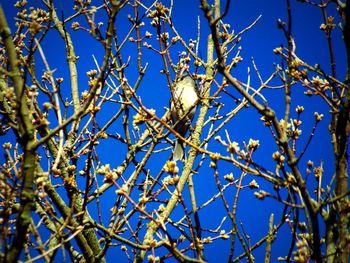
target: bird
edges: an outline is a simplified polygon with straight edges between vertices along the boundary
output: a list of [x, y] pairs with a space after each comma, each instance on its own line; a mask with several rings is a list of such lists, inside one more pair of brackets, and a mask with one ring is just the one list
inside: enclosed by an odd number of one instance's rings
[[[196, 106], [198, 99], [197, 86], [195, 80], [188, 74], [186, 73], [181, 75], [175, 83], [173, 92], [173, 96], [170, 100], [170, 106], [171, 118], [174, 125], [174, 130], [184, 138], [190, 126], [196, 111]], [[176, 137], [176, 141], [173, 153], [173, 160], [175, 161], [184, 159], [185, 143], [180, 139]]]

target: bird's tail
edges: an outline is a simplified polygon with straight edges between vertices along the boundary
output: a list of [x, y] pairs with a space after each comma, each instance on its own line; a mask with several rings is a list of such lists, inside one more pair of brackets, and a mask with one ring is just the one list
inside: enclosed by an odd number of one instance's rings
[[183, 160], [184, 158], [185, 143], [182, 141], [178, 139], [176, 141], [174, 150], [173, 155], [173, 160], [175, 161], [179, 160]]

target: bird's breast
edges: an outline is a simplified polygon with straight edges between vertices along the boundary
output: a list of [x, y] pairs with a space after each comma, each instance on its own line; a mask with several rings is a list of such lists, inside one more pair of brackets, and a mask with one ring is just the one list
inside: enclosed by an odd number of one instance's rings
[[174, 94], [176, 98], [175, 100], [180, 102], [180, 103], [185, 111], [192, 107], [196, 102], [198, 98], [198, 97], [196, 93], [192, 87], [178, 87], [175, 92], [175, 94]]

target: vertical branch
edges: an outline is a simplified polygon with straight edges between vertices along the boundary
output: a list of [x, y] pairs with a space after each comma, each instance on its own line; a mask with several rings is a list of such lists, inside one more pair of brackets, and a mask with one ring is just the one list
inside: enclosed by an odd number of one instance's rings
[[[197, 232], [198, 237], [201, 238], [200, 227], [200, 221], [197, 209], [194, 189], [192, 176], [191, 172], [188, 179], [188, 183], [191, 201], [192, 207], [193, 212], [195, 220]], [[213, 53], [213, 45], [211, 35], [209, 35], [208, 38], [208, 44], [207, 51], [208, 53], [207, 62], [213, 61], [214, 58]], [[220, 0], [215, 0], [214, 9], [215, 14], [215, 18], [219, 18], [220, 16]], [[210, 85], [207, 84], [205, 88], [204, 87], [204, 92], [203, 97], [205, 98], [209, 98], [210, 94]], [[193, 241], [196, 245], [197, 251], [199, 255], [200, 258], [203, 259], [203, 250], [204, 249], [200, 250], [200, 245], [199, 247], [196, 240]], [[209, 79], [210, 78], [212, 77], [214, 72], [213, 73], [212, 67], [207, 67], [206, 71], [206, 75]], [[212, 62], [207, 65], [211, 65], [214, 63]]]
[[[66, 48], [67, 61], [69, 68], [70, 77], [71, 83], [71, 91], [73, 102], [74, 109], [74, 113], [77, 114], [80, 110], [79, 92], [78, 87], [78, 76], [76, 64], [77, 60], [77, 56], [75, 55], [74, 46], [70, 35], [67, 31], [64, 25], [64, 21], [61, 22], [58, 17], [54, 6], [52, 1], [50, 1], [50, 7], [49, 5], [51, 17], [62, 39], [64, 40]], [[81, 118], [77, 118], [73, 123], [69, 137], [67, 138], [66, 147], [69, 151], [71, 147], [76, 135], [76, 133], [79, 127], [80, 119]]]
[[192, 173], [189, 175], [188, 182], [188, 186], [191, 200], [191, 204], [194, 218], [195, 223], [196, 235], [194, 240], [193, 241], [196, 247], [197, 252], [200, 258], [203, 259], [203, 247], [199, 246], [196, 236], [198, 236], [198, 239], [201, 239], [201, 226], [198, 212], [194, 186], [193, 178], [193, 174]]
[[[348, 239], [349, 233], [349, 216], [347, 208], [348, 199], [347, 197], [349, 180], [348, 171], [348, 143], [350, 131], [350, 122], [349, 118], [350, 112], [350, 64], [350, 0], [347, 0], [343, 11], [343, 21], [344, 25], [343, 30], [343, 36], [347, 57], [347, 72], [345, 82], [347, 90], [346, 96], [344, 102], [340, 102], [339, 113], [333, 113], [332, 122], [334, 125], [332, 131], [334, 155], [335, 155], [335, 197], [343, 196], [340, 200], [336, 201], [334, 209], [331, 210], [325, 219], [327, 228], [326, 232], [327, 254], [333, 262], [348, 262], [349, 248], [349, 243]], [[332, 71], [336, 67], [332, 65]], [[326, 38], [329, 39], [328, 33]]]
[[274, 218], [274, 214], [272, 214], [270, 215], [269, 224], [269, 229], [268, 236], [266, 242], [265, 259], [264, 263], [269, 263], [270, 261], [271, 253], [271, 249], [272, 243], [274, 239], [274, 224], [273, 226]]
[[79, 111], [80, 107], [79, 97], [78, 82], [78, 77], [76, 65], [77, 60], [77, 56], [75, 54], [74, 46], [70, 35], [65, 28], [63, 21], [61, 22], [58, 17], [55, 8], [53, 4], [53, 1], [50, 1], [50, 6], [49, 6], [52, 19], [62, 39], [64, 40], [66, 48], [67, 60], [69, 68], [71, 84], [71, 91], [73, 100], [74, 112], [76, 113]]
[[[183, 190], [190, 174], [198, 151], [195, 147], [191, 147], [189, 151], [189, 155], [187, 160], [185, 164], [177, 186], [170, 199], [166, 207], [159, 217], [162, 222], [166, 222], [169, 217], [176, 206], [179, 200], [179, 196]], [[203, 98], [201, 101], [201, 105], [199, 114], [198, 119], [196, 123], [195, 128], [191, 136], [191, 143], [197, 146], [200, 145], [200, 137], [205, 120], [206, 115], [209, 107], [209, 103], [210, 87], [212, 82], [205, 82], [204, 89], [204, 94], [202, 94]], [[214, 45], [211, 36], [208, 37], [207, 60], [207, 64], [206, 73], [207, 79], [211, 79], [214, 73], [213, 69], [214, 57]], [[159, 226], [153, 221], [148, 224], [146, 235], [145, 233], [143, 244], [146, 244], [153, 240], [154, 233], [158, 230]], [[143, 250], [135, 259], [135, 262], [142, 262], [146, 254], [147, 250]]]
[[[293, 65], [292, 60], [293, 43], [292, 36], [292, 22], [291, 5], [290, 0], [286, 0], [287, 4], [288, 21], [288, 25], [287, 29], [286, 36], [288, 43], [288, 69], [289, 73], [293, 70], [295, 70], [292, 65]], [[285, 85], [285, 109], [284, 124], [284, 128], [285, 132], [287, 131], [287, 127], [290, 113], [291, 101], [291, 88], [292, 78], [291, 74], [289, 74], [287, 74], [287, 79]]]
[[5, 48], [8, 54], [8, 58], [11, 69], [11, 75], [15, 88], [17, 104], [17, 121], [20, 128], [20, 131], [23, 135], [20, 142], [23, 148], [23, 158], [21, 168], [23, 181], [20, 196], [20, 206], [16, 221], [16, 232], [10, 249], [4, 260], [6, 262], [15, 262], [17, 261], [25, 243], [27, 230], [31, 221], [31, 212], [33, 204], [34, 194], [33, 185], [36, 159], [35, 156], [35, 149], [32, 147], [35, 139], [34, 132], [29, 110], [26, 102], [27, 98], [24, 91], [24, 86], [25, 84], [19, 69], [19, 62], [9, 27], [2, 7], [0, 5], [0, 34], [4, 42]]
[[344, 42], [346, 47], [348, 67], [346, 80], [347, 90], [345, 101], [340, 110], [336, 124], [336, 130], [337, 146], [335, 154], [336, 160], [336, 173], [335, 196], [345, 196], [336, 203], [336, 207], [339, 214], [339, 223], [338, 221], [339, 230], [338, 257], [336, 257], [335, 262], [347, 262], [349, 253], [349, 229], [348, 227], [350, 222], [348, 208], [348, 199], [347, 197], [349, 180], [348, 171], [348, 143], [350, 131], [350, 84], [349, 80], [350, 72], [350, 45], [349, 40], [350, 28], [350, 0], [347, 0], [345, 10], [344, 29], [343, 33], [344, 35]]
[[333, 77], [336, 78], [336, 67], [334, 51], [332, 40], [332, 34], [331, 36], [332, 29], [328, 27], [327, 26], [329, 23], [327, 14], [326, 10], [327, 4], [322, 0], [320, 1], [320, 5], [322, 12], [323, 19], [326, 26], [325, 33], [326, 33], [327, 42], [329, 51], [331, 68]]
[[143, 69], [141, 64], [142, 62], [142, 54], [141, 43], [140, 24], [141, 22], [139, 18], [139, 13], [138, 9], [139, 5], [138, 1], [134, 0], [134, 5], [133, 3], [135, 17], [134, 24], [135, 22], [135, 27], [137, 43], [137, 58], [138, 70], [141, 75], [143, 71]]

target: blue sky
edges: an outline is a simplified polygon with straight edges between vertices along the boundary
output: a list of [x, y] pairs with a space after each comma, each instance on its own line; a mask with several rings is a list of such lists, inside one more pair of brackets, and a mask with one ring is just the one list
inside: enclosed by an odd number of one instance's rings
[[[274, 70], [273, 63], [282, 63], [280, 58], [272, 52], [274, 48], [287, 45], [281, 30], [277, 29], [277, 18], [286, 21], [287, 14], [285, 1], [268, 0], [264, 1], [236, 0], [231, 3], [230, 11], [224, 21], [231, 24], [231, 28], [237, 33], [247, 27], [261, 14], [260, 20], [254, 27], [243, 35], [240, 43], [243, 60], [231, 73], [242, 82], [247, 82], [247, 68], [251, 69], [251, 86], [256, 87], [259, 83], [253, 69], [251, 58], [253, 58], [263, 78], [267, 78]], [[305, 172], [307, 160], [312, 159], [317, 164], [324, 161], [325, 181], [329, 180], [333, 171], [332, 147], [328, 130], [330, 116], [326, 104], [319, 98], [309, 98], [303, 95], [305, 88], [297, 84], [292, 91], [292, 118], [297, 117], [294, 110], [297, 105], [304, 105], [303, 122], [303, 131], [299, 144], [301, 150], [308, 137], [314, 123], [314, 111], [325, 114], [325, 119], [320, 124], [308, 151], [300, 165], [300, 170]], [[321, 11], [312, 6], [292, 1], [293, 33], [296, 44], [296, 50], [299, 57], [312, 65], [319, 63], [326, 72], [330, 73], [328, 48], [324, 34], [319, 28], [322, 20]], [[233, 141], [238, 141], [241, 147], [251, 138], [260, 140], [260, 147], [254, 156], [254, 161], [273, 170], [274, 165], [270, 155], [278, 149], [267, 128], [263, 126], [255, 110], [251, 107], [242, 111], [225, 127]], [[244, 229], [251, 238], [251, 243], [255, 242], [267, 233], [269, 213], [274, 213], [276, 223], [280, 216], [282, 205], [273, 200], [258, 201], [254, 196], [252, 190], [244, 190], [240, 196], [237, 218], [238, 222], [243, 222]], [[158, 116], [163, 115], [168, 104], [170, 94], [165, 76], [158, 74], [162, 68], [160, 57], [152, 51], [144, 48], [143, 64], [150, 63], [143, 81], [138, 91], [144, 105], [148, 108], [155, 108]], [[197, 37], [197, 17], [200, 16], [201, 26], [200, 55], [206, 59], [206, 40], [208, 32], [207, 24], [199, 7], [199, 1], [174, 0], [173, 21], [177, 29], [186, 42]], [[87, 84], [88, 78], [85, 72], [95, 67], [92, 55], [101, 63], [103, 55], [103, 48], [84, 32], [71, 33], [78, 59], [79, 86], [80, 92], [88, 88]], [[63, 43], [54, 30], [46, 38], [42, 44], [51, 68], [56, 68], [55, 77], [65, 77], [64, 88], [69, 90], [69, 80]], [[194, 176], [198, 205], [204, 202], [217, 190], [212, 171], [207, 157], [199, 174]], [[112, 167], [117, 167], [124, 158], [126, 150], [115, 141], [102, 141], [96, 149], [102, 163], [110, 163]], [[214, 228], [218, 226], [225, 215], [220, 199], [199, 214], [205, 227]], [[286, 255], [290, 244], [290, 229], [285, 225], [279, 232], [272, 250], [271, 262], [275, 262], [277, 257]], [[337, 65], [338, 79], [342, 81], [346, 74], [345, 53], [339, 29], [334, 34], [334, 48]], [[210, 262], [223, 262], [227, 259], [229, 242], [220, 241], [209, 246], [205, 258]], [[263, 95], [269, 100], [269, 105], [275, 109], [278, 117], [282, 118], [284, 114], [284, 90], [266, 90]], [[124, 60], [130, 55], [130, 64], [126, 72], [130, 84], [134, 84], [137, 78], [135, 44], [127, 43], [123, 52]], [[154, 155], [146, 167], [155, 177], [172, 152], [168, 151]], [[116, 22], [118, 34], [122, 40], [132, 26], [125, 17], [132, 11], [128, 6], [119, 15]], [[16, 12], [12, 5], [15, 1], [0, 1], [13, 30], [13, 17]], [[107, 221], [109, 208], [115, 203], [115, 189], [107, 192], [103, 199]], [[104, 124], [116, 111], [115, 104], [110, 104], [109, 108], [98, 114], [97, 119]], [[218, 163], [221, 176], [232, 172], [238, 176], [240, 171], [228, 163]], [[68, 17], [72, 12], [67, 1], [55, 1], [57, 9]], [[117, 257], [123, 263], [126, 259], [119, 250], [111, 250], [107, 255], [107, 259], [110, 263]], [[232, 99], [222, 93], [222, 100], [225, 104], [224, 112], [232, 109], [237, 105]], [[260, 179], [247, 175], [243, 182], [248, 183], [255, 178], [263, 189], [270, 190], [272, 186]], [[209, 144], [208, 149], [214, 152], [226, 152], [223, 146], [214, 142]], [[257, 262], [263, 262], [265, 246], [263, 244], [254, 255]], [[114, 134], [123, 131], [119, 121], [107, 131]], [[179, 43], [172, 51], [172, 58], [176, 61], [178, 52], [184, 50]], [[328, 13], [336, 16], [336, 24], [340, 22], [335, 9], [332, 5]], [[231, 203], [236, 190], [231, 189], [227, 195]], [[15, 139], [7, 137], [0, 137], [0, 143]], [[234, 95], [240, 97], [233, 87], [226, 88]], [[149, 20], [145, 19], [146, 26], [144, 30], [153, 30], [149, 25]], [[184, 193], [185, 200], [190, 200], [187, 189]], [[238, 245], [235, 256], [241, 253], [242, 249]], [[39, 1], [28, 1], [30, 5], [38, 5]], [[104, 16], [100, 18], [106, 28], [107, 22]], [[42, 65], [38, 55], [38, 73]], [[91, 204], [92, 214], [96, 213], [96, 208]], [[135, 167], [131, 166], [127, 171], [129, 175]], [[83, 168], [84, 159], [77, 163]], [[224, 227], [230, 230], [230, 225], [225, 222]], [[218, 134], [225, 139], [225, 131]], [[180, 216], [177, 210], [174, 218]], [[141, 161], [142, 153], [136, 160]], [[163, 1], [166, 6], [171, 1]], [[155, 39], [148, 41], [156, 44]], [[51, 125], [56, 125], [53, 119]], [[156, 35], [154, 28], [152, 34]], [[162, 149], [162, 145], [156, 149]], [[199, 163], [199, 157], [195, 165]]]

